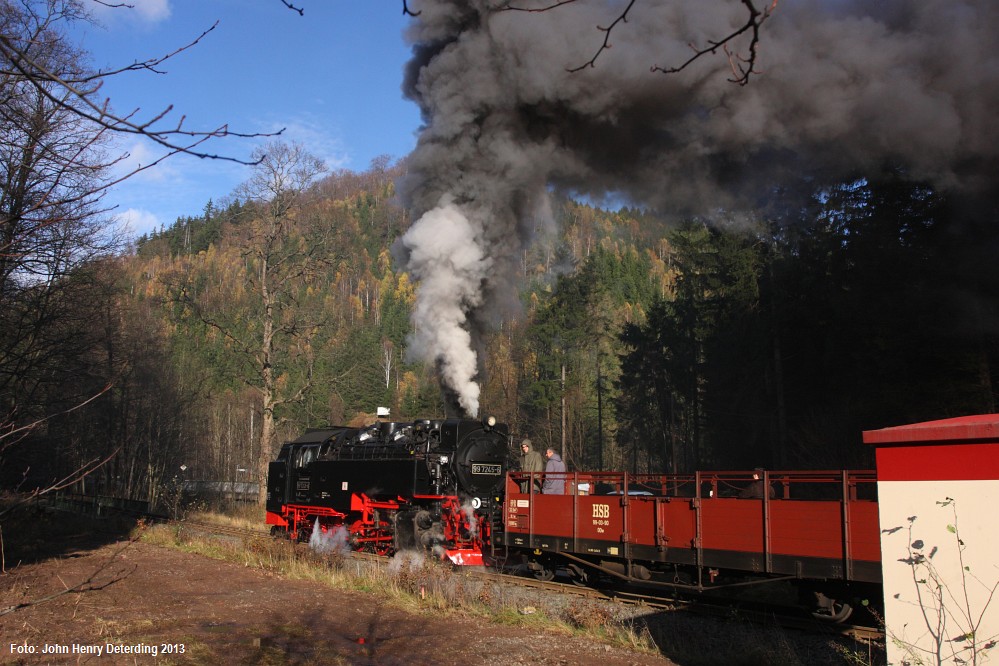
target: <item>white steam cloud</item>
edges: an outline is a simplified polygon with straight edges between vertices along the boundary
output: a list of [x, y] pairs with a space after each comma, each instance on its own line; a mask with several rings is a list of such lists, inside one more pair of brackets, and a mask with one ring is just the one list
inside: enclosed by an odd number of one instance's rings
[[351, 551], [349, 540], [349, 533], [345, 526], [339, 525], [328, 531], [322, 529], [318, 517], [314, 524], [309, 543], [310, 548], [315, 552], [320, 553], [337, 553], [346, 554]]
[[418, 357], [437, 360], [443, 379], [456, 394], [459, 404], [468, 415], [477, 416], [479, 407], [479, 387], [475, 380], [477, 369], [477, 357], [471, 346], [471, 335], [467, 329], [467, 312], [482, 305], [482, 286], [493, 262], [482, 251], [482, 226], [469, 211], [464, 210], [445, 195], [437, 207], [425, 213], [400, 240], [409, 254], [408, 270], [414, 278], [420, 281], [420, 296], [417, 300], [414, 315], [415, 330], [410, 339], [410, 351]]

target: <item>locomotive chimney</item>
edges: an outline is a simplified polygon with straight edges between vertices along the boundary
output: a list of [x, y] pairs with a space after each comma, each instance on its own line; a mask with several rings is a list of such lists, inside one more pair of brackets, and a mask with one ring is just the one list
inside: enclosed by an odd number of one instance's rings
[[444, 403], [445, 416], [448, 418], [466, 418], [467, 414], [460, 402], [457, 392], [446, 385], [442, 387], [442, 396]]

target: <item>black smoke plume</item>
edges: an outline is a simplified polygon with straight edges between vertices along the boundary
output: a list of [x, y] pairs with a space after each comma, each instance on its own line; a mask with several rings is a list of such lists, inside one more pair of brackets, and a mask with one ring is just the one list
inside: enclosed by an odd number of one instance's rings
[[[551, 186], [597, 198], [611, 195], [663, 211], [736, 214], [760, 204], [775, 185], [791, 181], [820, 183], [900, 165], [913, 177], [943, 188], [993, 188], [999, 143], [997, 135], [999, 3], [989, 0], [783, 0], [761, 30], [756, 76], [745, 87], [730, 83], [730, 60], [721, 52], [703, 57], [678, 74], [652, 73], [651, 66], [669, 67], [686, 61], [691, 52], [745, 24], [746, 8], [740, 0], [639, 0], [610, 34], [611, 48], [601, 52], [594, 66], [568, 73], [593, 57], [604, 37], [596, 26], [609, 26], [628, 2], [579, 0], [539, 13], [503, 10], [510, 3], [493, 1], [411, 0], [409, 7], [419, 14], [409, 32], [415, 52], [407, 70], [404, 92], [422, 108], [424, 123], [402, 192], [419, 219], [397, 245], [397, 254], [419, 283], [412, 350], [438, 367], [466, 413], [478, 413], [478, 359], [474, 350], [480, 327], [516, 299], [517, 260], [529, 239], [525, 220], [543, 210]], [[730, 47], [734, 58], [749, 45], [737, 40]], [[520, 8], [557, 4], [525, 0]]]

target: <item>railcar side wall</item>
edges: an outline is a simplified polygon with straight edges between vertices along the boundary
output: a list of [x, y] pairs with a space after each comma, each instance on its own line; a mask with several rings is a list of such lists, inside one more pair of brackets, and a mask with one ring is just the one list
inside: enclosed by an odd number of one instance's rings
[[[655, 563], [681, 564], [803, 577], [880, 582], [880, 543], [877, 504], [873, 499], [858, 499], [849, 492], [839, 499], [749, 498], [671, 495], [664, 491], [681, 486], [672, 479], [643, 480], [639, 483], [623, 481], [619, 485], [630, 488], [591, 496], [588, 489], [613, 487], [609, 475], [574, 474], [567, 481], [567, 490], [577, 489], [575, 494], [545, 495], [522, 493], [519, 479], [510, 479], [504, 511], [506, 545], [587, 556], [632, 559]], [[785, 482], [792, 483], [794, 473], [780, 473]]]

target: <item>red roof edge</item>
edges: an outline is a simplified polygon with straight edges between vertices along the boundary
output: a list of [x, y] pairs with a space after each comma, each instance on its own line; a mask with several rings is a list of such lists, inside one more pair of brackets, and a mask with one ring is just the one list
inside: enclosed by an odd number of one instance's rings
[[999, 442], [999, 414], [981, 414], [905, 425], [863, 432], [863, 443], [872, 445], [895, 444], [979, 442], [985, 440]]

